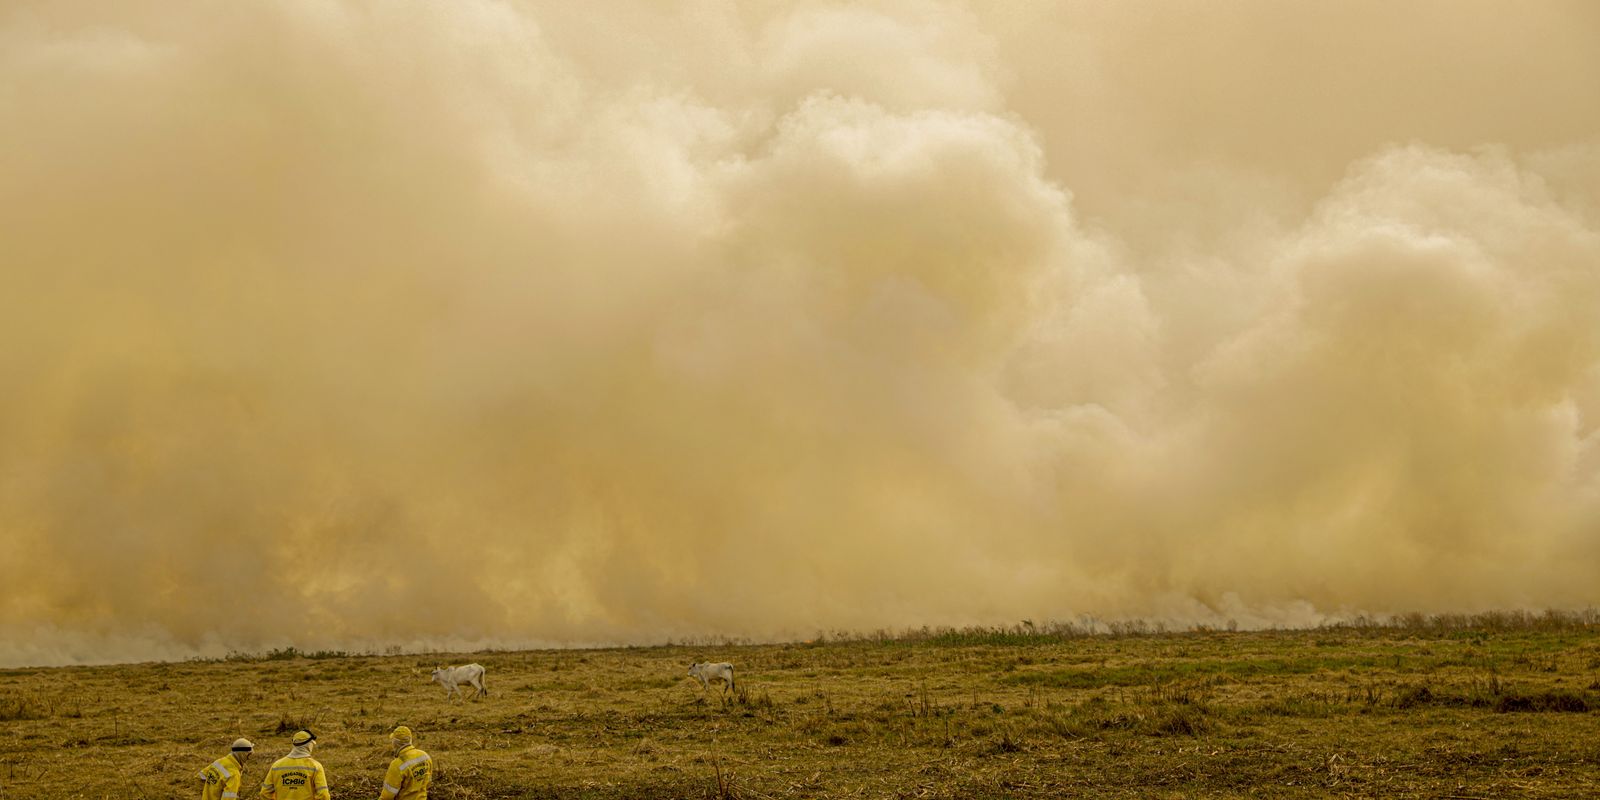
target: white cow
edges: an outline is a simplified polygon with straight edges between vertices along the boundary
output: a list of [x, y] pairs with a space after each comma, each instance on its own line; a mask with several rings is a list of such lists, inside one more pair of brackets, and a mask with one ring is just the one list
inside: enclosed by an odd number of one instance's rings
[[725, 694], [730, 689], [735, 689], [733, 664], [727, 662], [715, 663], [692, 663], [688, 670], [688, 676], [697, 679], [702, 685], [703, 691], [707, 690], [710, 681], [723, 681], [722, 689]]
[[477, 663], [467, 665], [437, 668], [432, 671], [432, 681], [438, 683], [449, 690], [447, 699], [461, 694], [460, 685], [465, 684], [475, 688], [474, 698], [480, 693], [485, 696], [489, 694], [484, 684], [485, 668]]

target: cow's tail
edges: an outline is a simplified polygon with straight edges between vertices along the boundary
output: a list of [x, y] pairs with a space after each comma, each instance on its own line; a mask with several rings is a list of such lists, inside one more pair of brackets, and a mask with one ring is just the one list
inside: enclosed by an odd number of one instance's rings
[[737, 691], [737, 688], [734, 668], [730, 664], [729, 671], [729, 681], [730, 689]]

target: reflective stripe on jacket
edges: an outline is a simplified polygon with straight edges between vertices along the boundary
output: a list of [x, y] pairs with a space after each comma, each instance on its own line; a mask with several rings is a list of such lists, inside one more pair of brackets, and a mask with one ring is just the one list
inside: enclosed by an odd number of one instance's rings
[[243, 770], [235, 755], [231, 752], [199, 771], [198, 776], [202, 783], [201, 800], [235, 800], [238, 796]]
[[329, 800], [330, 794], [324, 768], [318, 761], [309, 757], [286, 757], [278, 760], [269, 768], [260, 789], [260, 796], [274, 800]]
[[425, 800], [433, 772], [430, 756], [416, 747], [408, 746], [402, 750], [389, 766], [379, 800]]

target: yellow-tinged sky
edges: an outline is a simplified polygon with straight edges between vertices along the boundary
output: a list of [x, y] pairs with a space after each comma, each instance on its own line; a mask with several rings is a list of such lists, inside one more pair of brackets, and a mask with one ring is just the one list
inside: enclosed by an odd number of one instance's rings
[[11, 2], [0, 9], [0, 664], [181, 657], [240, 649], [658, 641], [688, 635], [807, 636], [818, 630], [1129, 616], [1249, 625], [1306, 624], [1337, 614], [1590, 606], [1600, 598], [1600, 6], [1590, 2], [827, 3], [639, 2]]

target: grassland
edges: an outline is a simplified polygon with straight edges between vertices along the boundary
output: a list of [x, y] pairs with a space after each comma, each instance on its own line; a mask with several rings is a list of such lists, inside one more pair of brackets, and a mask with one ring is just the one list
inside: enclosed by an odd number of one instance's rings
[[[247, 781], [287, 749], [288, 733], [305, 725], [317, 731], [336, 797], [378, 797], [387, 729], [400, 722], [414, 727], [439, 764], [434, 798], [1211, 797], [1562, 798], [1600, 796], [1600, 625], [1568, 618], [1504, 616], [1299, 631], [1084, 634], [1074, 629], [936, 632], [795, 644], [482, 653], [463, 656], [352, 656], [285, 652], [222, 661], [0, 671], [0, 799], [187, 797], [198, 791], [192, 775], [243, 734], [260, 746]], [[471, 660], [487, 665], [491, 696], [475, 702], [448, 702], [426, 674], [435, 663]], [[725, 702], [684, 676], [689, 661], [713, 658], [738, 664], [741, 686]]]

